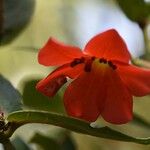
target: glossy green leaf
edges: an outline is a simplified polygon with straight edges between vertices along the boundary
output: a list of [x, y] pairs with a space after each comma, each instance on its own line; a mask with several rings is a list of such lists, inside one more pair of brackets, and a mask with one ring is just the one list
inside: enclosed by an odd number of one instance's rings
[[129, 18], [134, 21], [141, 22], [145, 20], [150, 14], [150, 3], [146, 3], [145, 0], [117, 0], [117, 1], [119, 5], [127, 16]]
[[21, 108], [21, 100], [22, 98], [20, 94], [13, 86], [10, 82], [1, 75], [0, 76], [0, 107], [1, 111], [4, 111], [9, 113], [14, 111], [22, 109]]
[[127, 135], [118, 131], [112, 129], [108, 127], [96, 128], [91, 127], [89, 123], [73, 118], [65, 116], [58, 114], [51, 113], [47, 112], [35, 111], [19, 111], [10, 114], [7, 119], [10, 122], [16, 126], [16, 128], [24, 124], [31, 123], [38, 123], [49, 124], [65, 128], [76, 132], [93, 136], [98, 137], [115, 140], [130, 142], [133, 142], [141, 144], [150, 144], [150, 137], [146, 138], [138, 138]]

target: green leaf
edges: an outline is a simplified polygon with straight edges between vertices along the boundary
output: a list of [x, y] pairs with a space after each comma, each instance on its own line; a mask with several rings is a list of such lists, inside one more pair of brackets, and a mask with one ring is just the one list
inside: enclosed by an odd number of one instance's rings
[[21, 98], [22, 100], [20, 93], [14, 88], [10, 82], [1, 75], [0, 76], [0, 106], [2, 110], [3, 111], [4, 111], [9, 113], [14, 111], [22, 109], [21, 108]]
[[39, 145], [43, 150], [47, 150], [49, 148], [53, 150], [61, 150], [61, 148], [59, 144], [57, 143], [58, 142], [53, 139], [47, 136], [37, 133], [31, 138], [30, 142], [33, 143], [35, 143]]
[[1, 0], [2, 9], [4, 10], [0, 11], [1, 21], [1, 32], [0, 36], [1, 44], [5, 44], [9, 42], [17, 36], [18, 34], [25, 26], [29, 21], [30, 20], [33, 13], [35, 4], [35, 0]]
[[145, 0], [117, 0], [117, 1], [119, 5], [127, 16], [128, 18], [134, 21], [140, 22], [145, 20], [150, 14], [150, 4], [145, 2]]
[[25, 142], [21, 137], [18, 136], [16, 137], [12, 140], [12, 143], [16, 149], [17, 150], [31, 150], [31, 149]]
[[50, 124], [68, 129], [76, 132], [93, 136], [98, 137], [109, 139], [122, 141], [131, 142], [142, 144], [150, 144], [150, 137], [148, 138], [138, 138], [127, 135], [118, 131], [112, 129], [106, 126], [107, 127], [97, 128], [92, 128], [89, 123], [74, 118], [63, 116], [63, 115], [46, 112], [34, 111], [19, 111], [17, 112], [12, 113], [7, 117], [8, 121], [16, 126], [16, 128], [24, 124], [31, 123], [37, 123]]

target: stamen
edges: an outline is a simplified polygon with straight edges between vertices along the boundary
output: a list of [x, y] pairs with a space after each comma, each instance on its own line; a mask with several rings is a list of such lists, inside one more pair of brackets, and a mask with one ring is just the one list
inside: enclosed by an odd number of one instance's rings
[[94, 61], [96, 57], [94, 56], [90, 58], [92, 59], [90, 60]]
[[115, 65], [110, 61], [108, 61], [109, 66], [114, 70], [117, 69], [117, 66]]
[[109, 66], [112, 67], [113, 65], [114, 64], [110, 61], [108, 61]]
[[100, 58], [99, 61], [101, 63], [105, 63], [106, 65], [107, 61], [107, 60], [103, 58]]
[[73, 67], [81, 63], [84, 63], [85, 59], [86, 58], [82, 57], [80, 58], [76, 58], [71, 62], [70, 66]]
[[95, 59], [95, 57], [91, 57], [91, 59], [87, 60], [86, 64], [85, 62], [85, 67], [84, 68], [85, 72], [90, 72], [92, 67], [92, 63]]
[[118, 68], [116, 67], [118, 66], [114, 65], [111, 67], [115, 70]]
[[113, 70], [117, 69], [117, 66], [115, 65], [110, 61], [108, 61], [104, 58], [100, 58], [99, 61], [100, 63], [104, 63], [104, 64], [108, 63], [108, 64]]

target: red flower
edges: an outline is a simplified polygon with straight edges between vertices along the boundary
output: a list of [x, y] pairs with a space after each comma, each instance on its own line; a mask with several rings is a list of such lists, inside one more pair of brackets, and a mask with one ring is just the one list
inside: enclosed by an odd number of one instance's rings
[[126, 123], [132, 119], [133, 96], [143, 96], [150, 93], [150, 71], [145, 69], [139, 68], [130, 64], [129, 63], [131, 57], [126, 45], [123, 40], [117, 32], [113, 29], [112, 29], [97, 35], [88, 42], [83, 51], [76, 47], [65, 45], [59, 42], [52, 38], [51, 37], [46, 44], [40, 51], [38, 57], [39, 63], [46, 66], [60, 66], [44, 79], [37, 84], [37, 90], [50, 97], [54, 95], [59, 89], [63, 84], [67, 82], [67, 77], [74, 79], [67, 88], [64, 95], [64, 103], [67, 113], [72, 116], [91, 122], [95, 121], [100, 115], [107, 121], [111, 123], [117, 124], [121, 124]]

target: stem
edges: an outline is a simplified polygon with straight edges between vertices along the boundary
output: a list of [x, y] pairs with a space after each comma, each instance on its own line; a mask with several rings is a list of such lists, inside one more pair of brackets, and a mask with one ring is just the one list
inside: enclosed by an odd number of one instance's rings
[[[149, 40], [147, 30], [146, 26], [143, 31], [144, 35], [144, 39], [145, 45], [146, 55], [147, 59], [150, 59], [150, 53]], [[148, 54], [148, 58], [147, 56]]]
[[145, 55], [144, 55], [147, 60], [150, 60], [150, 47], [148, 35], [147, 31], [147, 27], [148, 21], [146, 20], [142, 20], [144, 21], [138, 22], [138, 23], [140, 27], [143, 32], [144, 37], [145, 51]]
[[3, 24], [4, 20], [3, 13], [4, 9], [3, 11], [3, 4], [4, 6], [3, 0], [0, 0], [0, 39], [3, 33]]
[[[60, 114], [58, 114], [42, 111], [16, 111], [18, 112], [11, 113], [8, 117], [7, 119], [11, 124], [10, 123], [10, 130], [8, 130], [8, 134], [7, 137], [12, 135], [15, 130], [13, 130], [18, 128], [20, 128], [19, 127], [28, 123], [37, 123], [48, 124], [57, 126], [68, 129], [72, 131], [93, 136], [98, 137], [115, 140], [130, 142], [135, 142], [135, 143], [147, 145], [150, 144], [150, 137], [146, 138], [138, 138], [127, 135], [120, 132], [112, 129], [106, 126], [105, 127], [97, 128], [92, 128], [88, 122], [85, 122], [81, 120], [76, 119], [71, 117], [67, 117]], [[11, 127], [12, 124], [14, 126], [14, 129], [13, 129]], [[10, 132], [11, 130], [12, 129], [12, 131], [13, 132]]]
[[3, 145], [4, 150], [15, 150], [15, 148], [12, 144], [8, 138], [7, 140], [6, 140], [2, 143]]
[[136, 58], [137, 59], [132, 59], [132, 63], [137, 66], [142, 67], [144, 67], [150, 69], [150, 62], [142, 59]]

